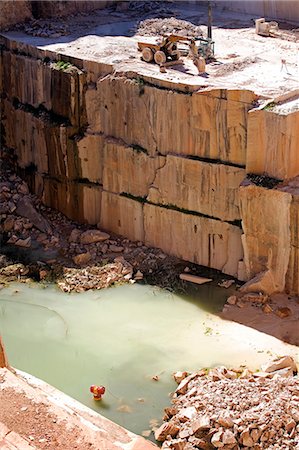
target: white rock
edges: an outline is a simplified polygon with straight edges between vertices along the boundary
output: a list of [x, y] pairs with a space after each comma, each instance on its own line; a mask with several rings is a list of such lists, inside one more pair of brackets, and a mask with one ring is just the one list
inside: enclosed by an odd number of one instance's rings
[[261, 366], [262, 370], [265, 372], [270, 372], [268, 373], [274, 372], [280, 369], [289, 368], [291, 368], [295, 374], [297, 372], [297, 368], [296, 364], [294, 360], [291, 356], [283, 356], [283, 357], [275, 359]]
[[224, 443], [222, 441], [223, 430], [221, 429], [213, 435], [211, 441], [212, 445], [217, 448], [221, 448], [224, 447]]

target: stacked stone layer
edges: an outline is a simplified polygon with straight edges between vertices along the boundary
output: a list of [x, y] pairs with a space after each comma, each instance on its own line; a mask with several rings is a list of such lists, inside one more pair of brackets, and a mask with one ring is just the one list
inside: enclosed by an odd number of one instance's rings
[[[89, 223], [157, 247], [183, 259], [217, 269], [245, 281], [262, 271], [271, 271], [274, 289], [299, 293], [298, 270], [299, 265], [298, 236], [298, 194], [243, 184], [246, 173], [267, 174], [272, 177], [283, 179], [295, 178], [299, 173], [296, 152], [298, 112], [282, 116], [272, 111], [253, 109], [258, 95], [248, 90], [208, 89], [189, 92], [180, 84], [154, 85], [151, 80], [133, 73], [113, 73], [113, 66], [95, 61], [84, 61], [2, 38], [2, 57], [1, 89], [4, 94], [2, 102], [2, 119], [6, 146], [15, 150], [19, 165], [37, 194], [42, 195], [46, 204], [61, 211], [70, 218]], [[62, 59], [67, 66], [56, 63]]]

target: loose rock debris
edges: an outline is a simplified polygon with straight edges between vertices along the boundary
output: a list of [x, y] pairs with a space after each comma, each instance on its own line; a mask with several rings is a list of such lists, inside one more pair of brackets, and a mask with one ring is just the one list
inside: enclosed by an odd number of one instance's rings
[[170, 18], [147, 19], [140, 22], [136, 34], [144, 36], [161, 36], [168, 33], [178, 34], [178, 35], [190, 37], [200, 37], [203, 35], [202, 31], [200, 27], [195, 25], [188, 21], [176, 19], [174, 16]]
[[254, 373], [248, 369], [235, 369], [229, 370], [223, 367], [200, 371], [189, 375], [185, 372], [174, 373], [174, 379], [179, 385], [173, 396], [172, 406], [165, 409], [164, 423], [155, 432], [155, 439], [163, 443], [162, 449], [181, 450], [210, 449], [216, 448], [236, 450], [242, 449], [281, 450], [299, 449], [299, 381], [296, 364], [291, 357], [287, 356], [275, 360], [263, 366], [261, 371]]
[[104, 266], [90, 266], [82, 269], [64, 268], [63, 273], [63, 279], [58, 282], [58, 287], [65, 292], [69, 292], [73, 291], [80, 292], [91, 289], [99, 289], [106, 288], [116, 283], [123, 282], [132, 278], [133, 270], [132, 266], [124, 260], [122, 262], [118, 261]]

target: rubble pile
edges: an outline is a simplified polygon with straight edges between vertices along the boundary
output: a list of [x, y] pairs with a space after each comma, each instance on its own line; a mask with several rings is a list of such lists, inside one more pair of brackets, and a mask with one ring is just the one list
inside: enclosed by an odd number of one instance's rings
[[243, 449], [264, 450], [280, 450], [299, 449], [299, 381], [296, 364], [290, 356], [285, 356], [262, 366], [262, 370], [254, 373], [246, 368], [229, 370], [223, 367], [200, 371], [189, 375], [185, 372], [178, 372], [173, 376], [179, 385], [173, 396], [172, 406], [165, 409], [164, 423], [155, 432], [156, 440], [163, 442], [162, 449], [180, 450], [211, 449], [217, 448], [235, 450]]
[[117, 257], [115, 262], [101, 266], [94, 265], [82, 269], [64, 268], [63, 275], [63, 279], [58, 281], [58, 287], [65, 292], [72, 292], [70, 291], [80, 292], [91, 289], [99, 289], [106, 288], [116, 283], [124, 282], [132, 279], [133, 269], [131, 265], [122, 258], [120, 261]]
[[147, 19], [140, 22], [136, 34], [144, 36], [160, 36], [169, 33], [177, 34], [183, 36], [192, 37], [197, 38], [203, 35], [202, 31], [200, 27], [195, 25], [188, 21], [177, 19], [174, 16], [169, 18]]
[[61, 213], [43, 205], [40, 198], [30, 193], [27, 183], [14, 173], [9, 152], [3, 151], [1, 160], [0, 191], [0, 235], [1, 239], [0, 270], [0, 285], [15, 280], [25, 280], [31, 277], [39, 280], [52, 281], [57, 281], [60, 288], [66, 292], [74, 291], [78, 292], [89, 289], [101, 289], [116, 283], [128, 282], [132, 279], [138, 281], [142, 280], [167, 288], [176, 288], [175, 283], [180, 283], [178, 276], [185, 264], [173, 257], [166, 256], [161, 250], [145, 246], [142, 242], [134, 242], [122, 237], [106, 233], [100, 229], [100, 225], [92, 227], [76, 223], [66, 217]]

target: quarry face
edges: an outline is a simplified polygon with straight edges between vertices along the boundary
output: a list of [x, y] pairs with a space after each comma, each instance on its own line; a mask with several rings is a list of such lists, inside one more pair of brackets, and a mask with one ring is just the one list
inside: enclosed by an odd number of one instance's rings
[[[156, 42], [156, 33], [169, 25], [159, 25], [158, 14], [178, 27], [173, 16], [186, 20], [206, 35], [206, 6], [176, 2], [148, 12], [123, 6], [114, 7], [63, 19], [32, 22], [2, 35], [2, 118], [6, 146], [15, 150], [18, 166], [28, 174], [30, 167], [31, 184], [47, 206], [57, 209], [71, 218], [158, 248], [181, 259], [219, 270], [240, 280], [247, 281], [258, 275], [254, 289], [268, 294], [285, 291], [296, 295], [299, 291], [298, 200], [299, 187], [298, 128], [298, 72], [296, 33], [282, 29], [279, 37], [274, 38], [257, 35], [250, 17], [215, 8], [213, 12], [213, 39], [215, 43], [215, 58], [207, 63], [205, 73], [199, 74], [191, 59], [184, 55], [183, 63], [160, 71], [158, 64], [143, 62], [137, 49], [138, 41]], [[150, 20], [140, 25], [142, 15]], [[184, 32], [193, 33], [188, 26]]]

